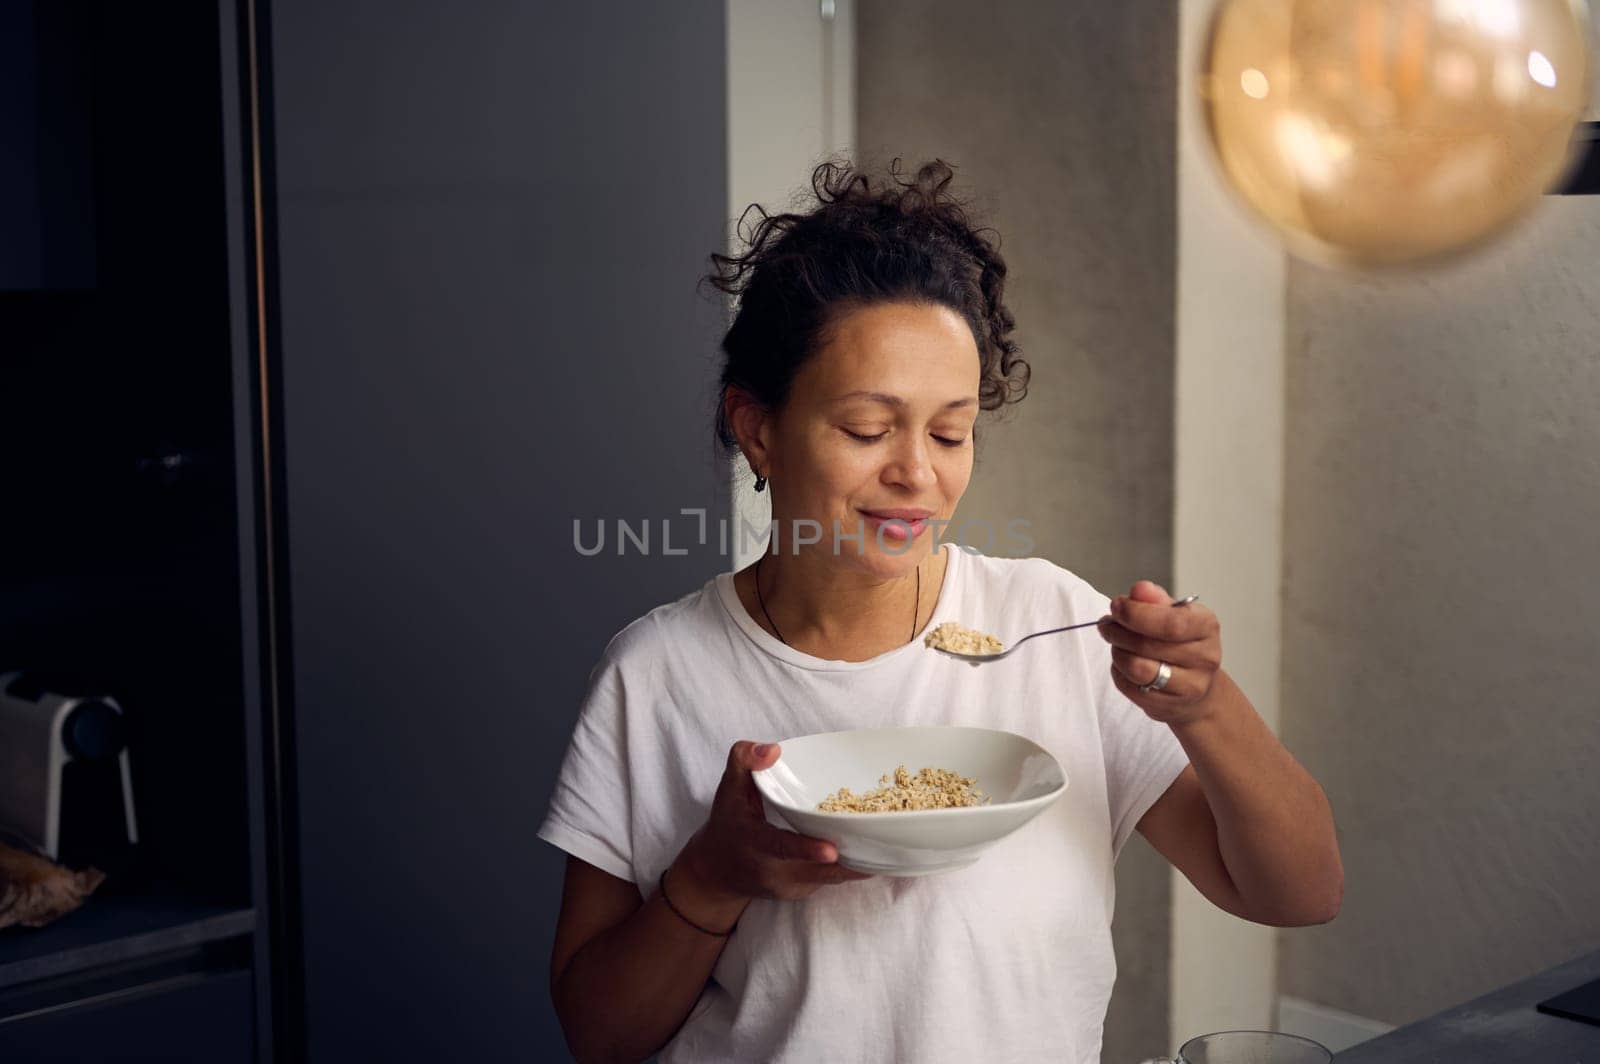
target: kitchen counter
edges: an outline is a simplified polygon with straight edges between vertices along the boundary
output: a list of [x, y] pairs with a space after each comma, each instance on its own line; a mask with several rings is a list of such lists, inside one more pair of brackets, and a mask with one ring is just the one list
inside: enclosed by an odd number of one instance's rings
[[1335, 1055], [1336, 1064], [1553, 1064], [1600, 1064], [1600, 1026], [1538, 1012], [1537, 1003], [1600, 977], [1600, 952], [1594, 952], [1440, 1013], [1352, 1047]]

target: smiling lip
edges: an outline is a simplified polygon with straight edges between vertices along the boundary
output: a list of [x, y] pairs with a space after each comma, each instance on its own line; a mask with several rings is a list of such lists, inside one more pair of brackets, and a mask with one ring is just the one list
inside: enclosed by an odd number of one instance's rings
[[860, 511], [877, 530], [877, 534], [897, 540], [913, 539], [921, 535], [926, 527], [926, 519], [932, 516], [932, 511], [916, 509], [891, 509], [878, 511], [864, 510]]
[[918, 509], [887, 509], [883, 510], [862, 510], [861, 512], [870, 518], [874, 518], [883, 521], [897, 519], [909, 522], [921, 522], [932, 516], [933, 511]]

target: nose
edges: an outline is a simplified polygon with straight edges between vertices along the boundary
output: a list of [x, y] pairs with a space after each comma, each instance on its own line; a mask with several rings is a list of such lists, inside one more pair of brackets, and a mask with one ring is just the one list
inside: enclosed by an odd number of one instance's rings
[[936, 483], [937, 478], [932, 465], [926, 440], [908, 435], [901, 437], [901, 442], [884, 468], [882, 478], [885, 483], [903, 487], [913, 490], [923, 490]]

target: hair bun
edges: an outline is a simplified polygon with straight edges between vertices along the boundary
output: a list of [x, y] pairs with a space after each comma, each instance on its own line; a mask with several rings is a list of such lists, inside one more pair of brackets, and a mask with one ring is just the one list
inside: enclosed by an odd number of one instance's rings
[[[1025, 397], [1031, 371], [1011, 336], [1016, 323], [1003, 298], [1007, 270], [994, 229], [974, 226], [966, 205], [950, 191], [955, 169], [940, 158], [924, 163], [908, 178], [898, 157], [877, 180], [840, 156], [819, 164], [811, 174], [811, 209], [774, 214], [753, 203], [740, 215], [735, 232], [745, 246], [740, 255], [711, 254], [712, 270], [702, 281], [737, 300], [736, 312], [720, 346], [725, 356], [721, 392], [737, 386], [773, 409], [782, 404], [797, 370], [817, 350], [824, 330], [838, 310], [877, 302], [912, 301], [942, 304], [960, 315], [970, 326], [980, 355], [980, 409], [994, 410]], [[719, 404], [716, 436], [726, 448], [738, 446]]]

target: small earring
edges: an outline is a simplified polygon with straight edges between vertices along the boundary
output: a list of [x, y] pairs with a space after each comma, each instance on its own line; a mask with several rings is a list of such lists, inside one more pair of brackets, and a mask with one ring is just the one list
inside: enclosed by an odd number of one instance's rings
[[758, 493], [762, 492], [768, 480], [764, 476], [757, 474], [755, 479], [754, 490]]

